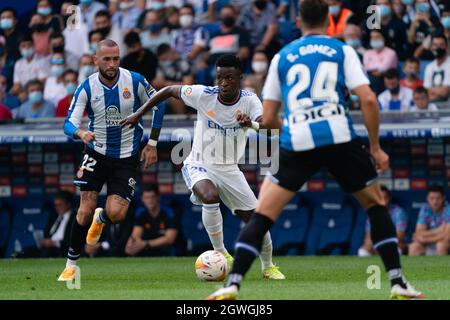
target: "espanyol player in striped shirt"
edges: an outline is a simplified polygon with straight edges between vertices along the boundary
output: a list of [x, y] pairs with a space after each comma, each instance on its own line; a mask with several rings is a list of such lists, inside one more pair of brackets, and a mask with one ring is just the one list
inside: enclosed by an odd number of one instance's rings
[[[60, 276], [58, 281], [70, 281], [75, 278], [76, 271], [75, 267], [85, 241], [90, 245], [95, 245], [100, 237], [104, 225], [109, 222], [118, 223], [124, 220], [130, 203], [134, 195], [139, 158], [140, 146], [143, 133], [142, 123], [132, 129], [120, 127], [120, 120], [131, 114], [135, 111], [152, 96], [155, 91], [142, 75], [119, 67], [120, 61], [120, 54], [118, 45], [112, 40], [107, 39], [99, 42], [94, 59], [99, 71], [88, 78], [77, 88], [64, 125], [64, 133], [73, 139], [81, 139], [86, 146], [84, 156], [73, 183], [81, 189], [80, 206], [72, 227], [70, 246], [68, 251], [66, 267]], [[107, 183], [107, 197], [105, 209], [97, 207], [98, 195], [104, 183]], [[80, 129], [83, 114], [86, 109], [90, 121], [87, 130]]]
[[[359, 97], [365, 124], [369, 134], [370, 152], [379, 171], [387, 169], [390, 160], [380, 147], [378, 134], [379, 126], [379, 114], [376, 96], [370, 88], [369, 83], [354, 49], [338, 40], [325, 36], [329, 22], [327, 0], [301, 0], [299, 7], [299, 22], [304, 36], [284, 47], [272, 60], [263, 92], [263, 117], [262, 124], [270, 128], [281, 128], [279, 170], [274, 176], [266, 177], [261, 188], [257, 209], [249, 222], [242, 231], [236, 244], [235, 261], [225, 286], [207, 297], [212, 300], [236, 298], [241, 282], [261, 248], [263, 236], [281, 214], [283, 208], [310, 177], [323, 167], [328, 169], [345, 191], [353, 193], [369, 216], [372, 240], [382, 259], [391, 281], [391, 299], [422, 298], [423, 294], [417, 291], [407, 283], [401, 272], [395, 229], [382, 197], [376, 171], [369, 154], [356, 136], [347, 109], [345, 98], [348, 89]], [[278, 110], [284, 104], [284, 117], [282, 121], [278, 118]]]

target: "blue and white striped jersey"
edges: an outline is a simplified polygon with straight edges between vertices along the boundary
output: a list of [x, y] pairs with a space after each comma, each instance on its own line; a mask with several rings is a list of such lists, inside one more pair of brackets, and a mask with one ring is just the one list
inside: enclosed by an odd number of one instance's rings
[[95, 133], [95, 141], [91, 143], [87, 146], [106, 156], [114, 158], [124, 158], [132, 156], [138, 153], [140, 144], [143, 134], [143, 130], [142, 121], [133, 128], [126, 127], [121, 128], [119, 122], [134, 112], [152, 96], [156, 91], [145, 79], [141, 74], [129, 71], [119, 67], [119, 76], [115, 84], [111, 87], [106, 86], [100, 81], [98, 72], [93, 74], [78, 87], [73, 98], [64, 126], [64, 130], [65, 134], [73, 138], [75, 132], [80, 126], [84, 111], [86, 110], [89, 118], [89, 124], [88, 129]]
[[370, 84], [355, 50], [338, 40], [322, 35], [309, 35], [290, 43], [274, 56], [270, 66], [263, 92], [263, 99], [282, 102], [284, 106], [284, 116], [280, 138], [280, 144], [282, 148], [294, 151], [304, 151], [328, 145], [348, 142], [356, 137], [348, 111], [345, 98], [347, 89], [353, 89], [361, 85]]

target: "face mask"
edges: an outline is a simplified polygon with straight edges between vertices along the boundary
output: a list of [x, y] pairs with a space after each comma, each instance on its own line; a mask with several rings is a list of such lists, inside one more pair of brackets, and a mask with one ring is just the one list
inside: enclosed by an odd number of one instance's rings
[[119, 6], [120, 9], [124, 11], [130, 10], [130, 9], [134, 7], [134, 1], [130, 1], [132, 2], [121, 2]]
[[97, 53], [96, 52], [96, 50], [98, 45], [97, 43], [93, 43], [90, 45], [90, 49], [93, 54]]
[[379, 49], [384, 48], [385, 42], [384, 44], [384, 40], [371, 40], [370, 42], [370, 46], [374, 49]]
[[227, 16], [222, 19], [223, 24], [227, 27], [231, 27], [234, 26], [235, 22], [235, 18], [231, 16]]
[[77, 84], [72, 82], [65, 86], [66, 90], [66, 91], [68, 95], [73, 95], [75, 92], [77, 88]]
[[149, 24], [147, 27], [147, 28], [151, 33], [155, 33], [159, 32], [162, 28], [162, 24], [158, 23], [154, 23], [156, 24]]
[[95, 71], [95, 70], [94, 66], [90, 65], [85, 65], [80, 68], [80, 73], [84, 75], [86, 78], [93, 74]]
[[262, 11], [266, 8], [267, 4], [267, 1], [261, 0], [259, 0], [254, 2], [255, 6], [261, 11]]
[[31, 103], [36, 104], [42, 102], [43, 99], [43, 95], [41, 91], [34, 91], [29, 94], [29, 99]]
[[98, 28], [97, 31], [100, 31], [98, 32], [102, 33], [103, 38], [107, 38], [107, 37], [109, 34], [111, 30], [111, 27], [106, 27], [102, 28]]
[[417, 3], [416, 6], [416, 10], [421, 13], [426, 13], [430, 10], [430, 6], [429, 3]]
[[333, 6], [329, 6], [329, 13], [334, 16], [337, 16], [339, 14], [340, 10], [341, 10], [339, 5], [331, 5]]
[[9, 29], [13, 27], [13, 19], [12, 19], [5, 18], [0, 20], [0, 28], [4, 30]]
[[379, 13], [381, 17], [385, 17], [390, 15], [391, 14], [391, 10], [389, 6], [385, 5], [378, 5]]
[[21, 49], [20, 52], [22, 56], [22, 57], [26, 58], [30, 58], [34, 53], [34, 49], [32, 48], [28, 48], [30, 49]]
[[414, 70], [408, 70], [406, 71], [405, 72], [406, 76], [412, 78], [417, 78], [417, 72]]
[[56, 77], [57, 77], [61, 76], [64, 72], [65, 70], [64, 66], [58, 65], [55, 65], [51, 66], [51, 74]]
[[150, 9], [153, 10], [160, 10], [164, 9], [164, 3], [158, 2], [153, 2], [150, 6], [149, 10]]
[[346, 39], [346, 44], [350, 46], [355, 49], [360, 47], [361, 45], [361, 40], [359, 39], [348, 39], [347, 41]]
[[257, 73], [259, 73], [267, 71], [268, 64], [266, 63], [268, 62], [261, 61], [256, 61], [252, 63], [252, 70]]
[[392, 96], [393, 95], [398, 95], [400, 90], [400, 86], [395, 87], [397, 88], [389, 89], [389, 90]]
[[402, 4], [407, 5], [405, 6], [412, 5], [414, 2], [414, 0], [401, 0]]
[[92, 4], [93, 0], [80, 0], [80, 4], [88, 5]]
[[190, 27], [192, 25], [194, 18], [193, 16], [189, 15], [181, 15], [179, 20], [180, 24], [181, 27], [184, 28]]
[[167, 60], [163, 61], [159, 61], [158, 64], [163, 68], [167, 68], [171, 66], [172, 62], [170, 60]]
[[444, 28], [446, 29], [450, 29], [450, 16], [445, 16], [447, 17], [443, 17], [441, 20], [441, 22]]
[[53, 51], [53, 52], [64, 53], [64, 46], [62, 45], [56, 45], [52, 47]]
[[43, 16], [47, 16], [51, 14], [52, 9], [49, 7], [45, 7], [43, 8], [39, 8], [37, 9], [37, 13]]
[[437, 49], [433, 51], [433, 56], [434, 54], [435, 58], [439, 58], [438, 59], [443, 57], [446, 56], [446, 49], [440, 48]]

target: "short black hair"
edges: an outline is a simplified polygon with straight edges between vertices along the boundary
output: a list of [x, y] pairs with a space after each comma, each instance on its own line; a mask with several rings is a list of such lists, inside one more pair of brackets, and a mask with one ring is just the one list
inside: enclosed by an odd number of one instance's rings
[[88, 41], [91, 42], [93, 35], [97, 33], [101, 34], [102, 39], [103, 41], [104, 36], [102, 32], [100, 30], [94, 29], [95, 30], [91, 30], [88, 34]]
[[443, 186], [438, 184], [433, 184], [429, 186], [427, 190], [427, 194], [429, 194], [431, 192], [436, 192], [441, 193], [442, 196], [445, 196], [445, 190]]
[[302, 22], [308, 27], [312, 28], [324, 25], [328, 19], [328, 5], [326, 0], [300, 0], [299, 7], [299, 15]]
[[195, 10], [194, 6], [188, 3], [186, 4], [184, 4], [180, 9], [181, 12], [181, 9], [186, 8], [190, 9], [193, 15], [194, 14], [195, 16]]
[[157, 195], [159, 196], [160, 192], [159, 194], [159, 189], [157, 185], [155, 184], [147, 184], [149, 185], [145, 185], [142, 190], [142, 195], [145, 192], [153, 192]]
[[38, 79], [32, 79], [27, 82], [25, 86], [27, 91], [28, 91], [30, 86], [35, 85], [36, 85], [36, 84], [40, 86], [41, 90], [45, 89], [44, 88], [44, 84]]
[[233, 67], [237, 69], [242, 73], [243, 72], [243, 68], [241, 60], [235, 55], [231, 54], [224, 54], [219, 57], [216, 63], [216, 68], [219, 67]]
[[413, 92], [413, 94], [426, 94], [428, 97], [429, 93], [428, 95], [428, 91], [425, 87], [421, 86], [419, 87], [417, 87]]
[[100, 17], [108, 17], [106, 18], [111, 19], [111, 16], [108, 10], [102, 10], [98, 11], [95, 15], [95, 18]]
[[124, 43], [125, 41], [126, 46], [130, 47], [136, 44], [141, 44], [141, 42], [140, 37], [138, 33], [134, 31], [131, 31], [127, 33], [124, 38]]
[[171, 46], [166, 43], [163, 43], [157, 47], [157, 52], [156, 52], [158, 57], [166, 53], [171, 50]]
[[400, 79], [400, 75], [398, 70], [394, 68], [390, 68], [392, 69], [388, 69], [383, 75], [384, 78], [391, 79]]
[[32, 34], [26, 33], [23, 35], [22, 36], [19, 41], [19, 46], [20, 44], [20, 43], [27, 42], [32, 42], [34, 45], [33, 39], [31, 35]]
[[17, 10], [15, 8], [11, 7], [6, 7], [0, 10], [0, 14], [1, 14], [8, 11], [12, 13], [15, 19], [17, 20], [18, 16], [17, 14]]
[[444, 33], [441, 31], [436, 31], [436, 32], [432, 34], [432, 41], [436, 38], [440, 38], [444, 39], [446, 45], [448, 45], [448, 40]]
[[78, 72], [72, 69], [68, 69], [64, 71], [62, 75], [62, 79], [63, 78], [68, 74], [74, 74], [77, 79], [78, 77]]
[[59, 199], [63, 201], [67, 204], [73, 205], [71, 204], [73, 204], [74, 197], [73, 193], [67, 190], [61, 190], [55, 195], [54, 199]]

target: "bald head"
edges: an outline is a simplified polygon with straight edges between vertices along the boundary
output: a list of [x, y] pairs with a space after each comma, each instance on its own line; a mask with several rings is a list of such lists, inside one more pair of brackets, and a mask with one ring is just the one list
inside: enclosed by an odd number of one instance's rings
[[117, 43], [113, 40], [109, 39], [105, 39], [105, 40], [100, 41], [97, 46], [96, 54], [98, 54], [100, 50], [104, 47], [111, 48], [117, 47], [118, 51], [119, 49], [119, 47]]

